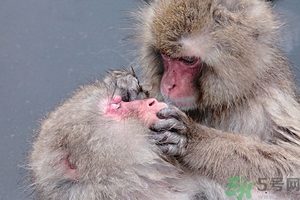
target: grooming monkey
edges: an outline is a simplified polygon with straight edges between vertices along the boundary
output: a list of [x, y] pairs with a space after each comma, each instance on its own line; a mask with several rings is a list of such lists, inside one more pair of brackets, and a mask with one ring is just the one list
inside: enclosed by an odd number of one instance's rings
[[158, 199], [179, 200], [189, 199], [193, 200], [202, 199], [226, 199], [225, 193], [219, 185], [200, 177], [192, 177], [169, 163], [161, 156], [161, 152], [150, 137], [149, 125], [159, 120], [155, 113], [168, 106], [164, 103], [160, 103], [153, 99], [142, 99], [146, 97], [133, 73], [128, 71], [114, 71], [102, 81], [98, 81], [91, 85], [84, 86], [71, 97], [60, 105], [57, 109], [50, 113], [42, 123], [30, 156], [30, 168], [32, 176], [32, 186], [38, 199], [45, 200], [101, 200], [118, 199], [127, 200], [131, 199], [142, 200], [154, 200]]
[[[261, 184], [255, 184], [256, 189], [262, 189], [272, 190], [271, 179], [281, 177], [284, 181], [287, 177], [300, 178], [300, 109], [293, 74], [290, 68], [290, 64], [279, 48], [279, 33], [281, 24], [277, 20], [270, 3], [262, 0], [153, 0], [147, 5], [142, 6], [139, 12], [133, 14], [138, 21], [135, 31], [135, 41], [139, 46], [137, 50], [139, 54], [138, 65], [142, 66], [144, 82], [143, 87], [148, 89], [150, 96], [169, 103], [179, 108], [189, 116], [188, 121], [183, 113], [175, 109], [165, 108], [157, 114], [161, 120], [151, 126], [156, 143], [168, 157], [176, 158], [186, 172], [201, 175], [216, 181], [226, 187], [230, 176], [244, 176], [250, 181], [257, 183], [261, 177], [268, 179], [267, 188], [263, 188]], [[179, 129], [173, 128], [179, 124], [183, 126]]]

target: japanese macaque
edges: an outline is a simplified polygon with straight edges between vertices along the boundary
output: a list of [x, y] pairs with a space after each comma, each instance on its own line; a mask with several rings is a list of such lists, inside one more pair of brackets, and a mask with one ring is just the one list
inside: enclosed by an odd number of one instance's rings
[[220, 186], [200, 177], [192, 177], [169, 163], [161, 156], [161, 152], [150, 137], [149, 125], [159, 120], [155, 113], [168, 106], [164, 103], [160, 103], [153, 99], [144, 99], [145, 95], [138, 84], [137, 80], [132, 72], [124, 71], [115, 71], [103, 80], [90, 85], [84, 86], [69, 99], [64, 102], [43, 121], [30, 156], [30, 164], [33, 186], [37, 199], [46, 200], [98, 200], [119, 199], [126, 200], [131, 199], [142, 200], [146, 199], [151, 200], [159, 199], [163, 200], [206, 199], [225, 199], [226, 195]]
[[[140, 7], [140, 11], [134, 14], [138, 22], [135, 31], [135, 41], [138, 45], [138, 63], [143, 69], [143, 87], [149, 91], [150, 96], [169, 103], [179, 108], [189, 116], [188, 120], [182, 112], [167, 107], [157, 114], [162, 119], [151, 126], [158, 146], [162, 149], [165, 155], [176, 158], [186, 172], [202, 175], [216, 181], [226, 187], [230, 176], [244, 176], [250, 181], [255, 182], [255, 189], [272, 189], [271, 178], [283, 178], [283, 182], [289, 177], [300, 178], [300, 109], [293, 74], [290, 68], [290, 64], [279, 48], [280, 26], [271, 3], [261, 0], [154, 0]], [[266, 180], [263, 184], [259, 184], [261, 179]], [[283, 185], [284, 191], [287, 185]]]

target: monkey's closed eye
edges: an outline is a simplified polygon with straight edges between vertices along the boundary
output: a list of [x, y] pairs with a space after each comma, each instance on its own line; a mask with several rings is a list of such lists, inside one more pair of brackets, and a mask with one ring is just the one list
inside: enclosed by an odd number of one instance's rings
[[119, 109], [121, 106], [122, 98], [119, 96], [115, 96], [110, 100], [110, 104], [109, 102], [111, 108], [115, 109]]
[[188, 65], [193, 65], [199, 60], [197, 58], [192, 56], [193, 57], [187, 56], [179, 58], [179, 61], [181, 61]]
[[115, 103], [111, 104], [112, 108], [117, 109], [118, 109], [122, 106], [121, 105], [120, 103]]

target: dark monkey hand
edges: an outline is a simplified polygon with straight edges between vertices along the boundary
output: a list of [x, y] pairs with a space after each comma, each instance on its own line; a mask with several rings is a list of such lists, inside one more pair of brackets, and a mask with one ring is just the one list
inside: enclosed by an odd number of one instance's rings
[[188, 142], [187, 133], [187, 128], [185, 124], [180, 115], [181, 111], [173, 106], [170, 106], [161, 110], [156, 114], [160, 120], [150, 126], [150, 130], [152, 131], [151, 139], [154, 139], [159, 148], [165, 153], [170, 156], [180, 156], [184, 154], [186, 150], [187, 140]]
[[124, 70], [123, 71], [119, 70], [115, 71], [110, 72], [110, 76], [109, 76], [104, 80], [107, 84], [111, 85], [122, 98], [123, 101], [127, 102], [139, 99], [143, 99], [146, 98], [146, 95], [139, 84], [139, 82], [133, 70], [128, 71]]

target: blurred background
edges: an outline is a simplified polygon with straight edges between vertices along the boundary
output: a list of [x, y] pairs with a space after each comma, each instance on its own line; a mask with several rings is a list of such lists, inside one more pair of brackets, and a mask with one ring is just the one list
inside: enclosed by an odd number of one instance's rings
[[[94, 78], [102, 78], [108, 69], [115, 69], [127, 67], [135, 57], [130, 54], [132, 47], [123, 40], [130, 32], [130, 25], [129, 12], [135, 9], [139, 2], [138, 0], [89, 0], [85, 1], [73, 0], [45, 0], [41, 1], [31, 0], [0, 0], [0, 7], [0, 200], [19, 200], [30, 199], [30, 192], [26, 186], [26, 159], [34, 134], [38, 130], [39, 120], [63, 100], [69, 97], [76, 88], [80, 85], [92, 82]], [[278, 0], [274, 2], [276, 10], [286, 23], [281, 45], [293, 64], [300, 67], [300, 0]], [[300, 80], [300, 72], [295, 68], [298, 79]]]

